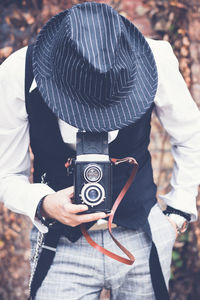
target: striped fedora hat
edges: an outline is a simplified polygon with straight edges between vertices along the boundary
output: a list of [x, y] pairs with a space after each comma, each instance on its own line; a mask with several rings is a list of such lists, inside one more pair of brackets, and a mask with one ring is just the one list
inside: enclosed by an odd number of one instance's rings
[[89, 2], [80, 4], [60, 13], [50, 19], [40, 32], [35, 43], [33, 54], [33, 70], [37, 86], [45, 102], [55, 115], [64, 121], [73, 126], [86, 131], [97, 132], [116, 130], [135, 122], [149, 109], [153, 102], [157, 88], [157, 73], [156, 64], [151, 50], [145, 38], [131, 22], [119, 14], [111, 7], [105, 4]]

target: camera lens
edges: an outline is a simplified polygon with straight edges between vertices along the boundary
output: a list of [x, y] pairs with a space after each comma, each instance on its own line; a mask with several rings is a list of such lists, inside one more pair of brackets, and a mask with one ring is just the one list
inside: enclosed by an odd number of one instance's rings
[[88, 186], [85, 191], [85, 199], [90, 202], [94, 205], [95, 205], [95, 203], [102, 199], [102, 187], [98, 184], [88, 184]]
[[84, 175], [85, 179], [89, 182], [98, 182], [102, 177], [102, 171], [100, 167], [96, 165], [89, 165], [85, 170]]
[[98, 199], [99, 195], [98, 191], [96, 189], [92, 189], [88, 191], [88, 197], [90, 200], [94, 200]]
[[98, 183], [88, 183], [84, 185], [81, 191], [81, 193], [80, 195], [84, 203], [85, 203], [90, 206], [95, 206], [99, 204], [103, 201], [104, 201], [105, 197], [105, 191], [103, 187], [103, 186]]

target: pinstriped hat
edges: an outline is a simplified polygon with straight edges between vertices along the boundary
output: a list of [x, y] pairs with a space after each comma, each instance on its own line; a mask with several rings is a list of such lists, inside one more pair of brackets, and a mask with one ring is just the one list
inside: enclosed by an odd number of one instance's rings
[[62, 12], [50, 19], [40, 32], [34, 46], [33, 57], [33, 71], [38, 88], [45, 102], [55, 115], [69, 124], [82, 130], [99, 132], [120, 129], [137, 121], [149, 109], [153, 102], [157, 88], [157, 71], [155, 61], [151, 49], [143, 36], [131, 22], [119, 14], [112, 8], [105, 4], [89, 2], [77, 5], [68, 10]]

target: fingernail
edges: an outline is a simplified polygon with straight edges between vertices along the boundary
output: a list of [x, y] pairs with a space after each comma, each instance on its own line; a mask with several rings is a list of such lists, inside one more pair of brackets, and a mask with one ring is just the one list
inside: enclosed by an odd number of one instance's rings
[[104, 213], [102, 213], [102, 218], [105, 218], [107, 215]]
[[113, 215], [113, 211], [112, 211], [106, 215], [109, 215], [107, 216]]
[[87, 205], [83, 205], [82, 208], [86, 210], [88, 210], [88, 206]]

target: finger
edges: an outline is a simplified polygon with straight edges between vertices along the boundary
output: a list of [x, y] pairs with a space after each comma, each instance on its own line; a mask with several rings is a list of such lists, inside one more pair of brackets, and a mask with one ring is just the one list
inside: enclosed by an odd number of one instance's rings
[[105, 213], [101, 212], [99, 213], [85, 214], [81, 215], [77, 215], [76, 217], [76, 221], [79, 223], [85, 223], [94, 221], [107, 217], [107, 215]]
[[108, 216], [114, 215], [114, 213], [111, 209], [111, 212], [106, 215]]
[[71, 186], [65, 189], [64, 190], [65, 194], [68, 195], [74, 194], [74, 186]]
[[176, 234], [176, 238], [178, 235], [178, 231], [177, 230], [176, 223], [171, 219], [167, 216], [166, 216], [168, 220], [173, 228]]
[[65, 196], [64, 197], [67, 201], [71, 202], [73, 197], [74, 197], [74, 186], [72, 186], [70, 187], [62, 190], [63, 193], [61, 194]]
[[78, 213], [83, 212], [88, 210], [88, 206], [86, 205], [79, 204], [75, 204], [69, 203], [68, 202], [64, 204], [64, 208], [67, 213], [77, 214]]

